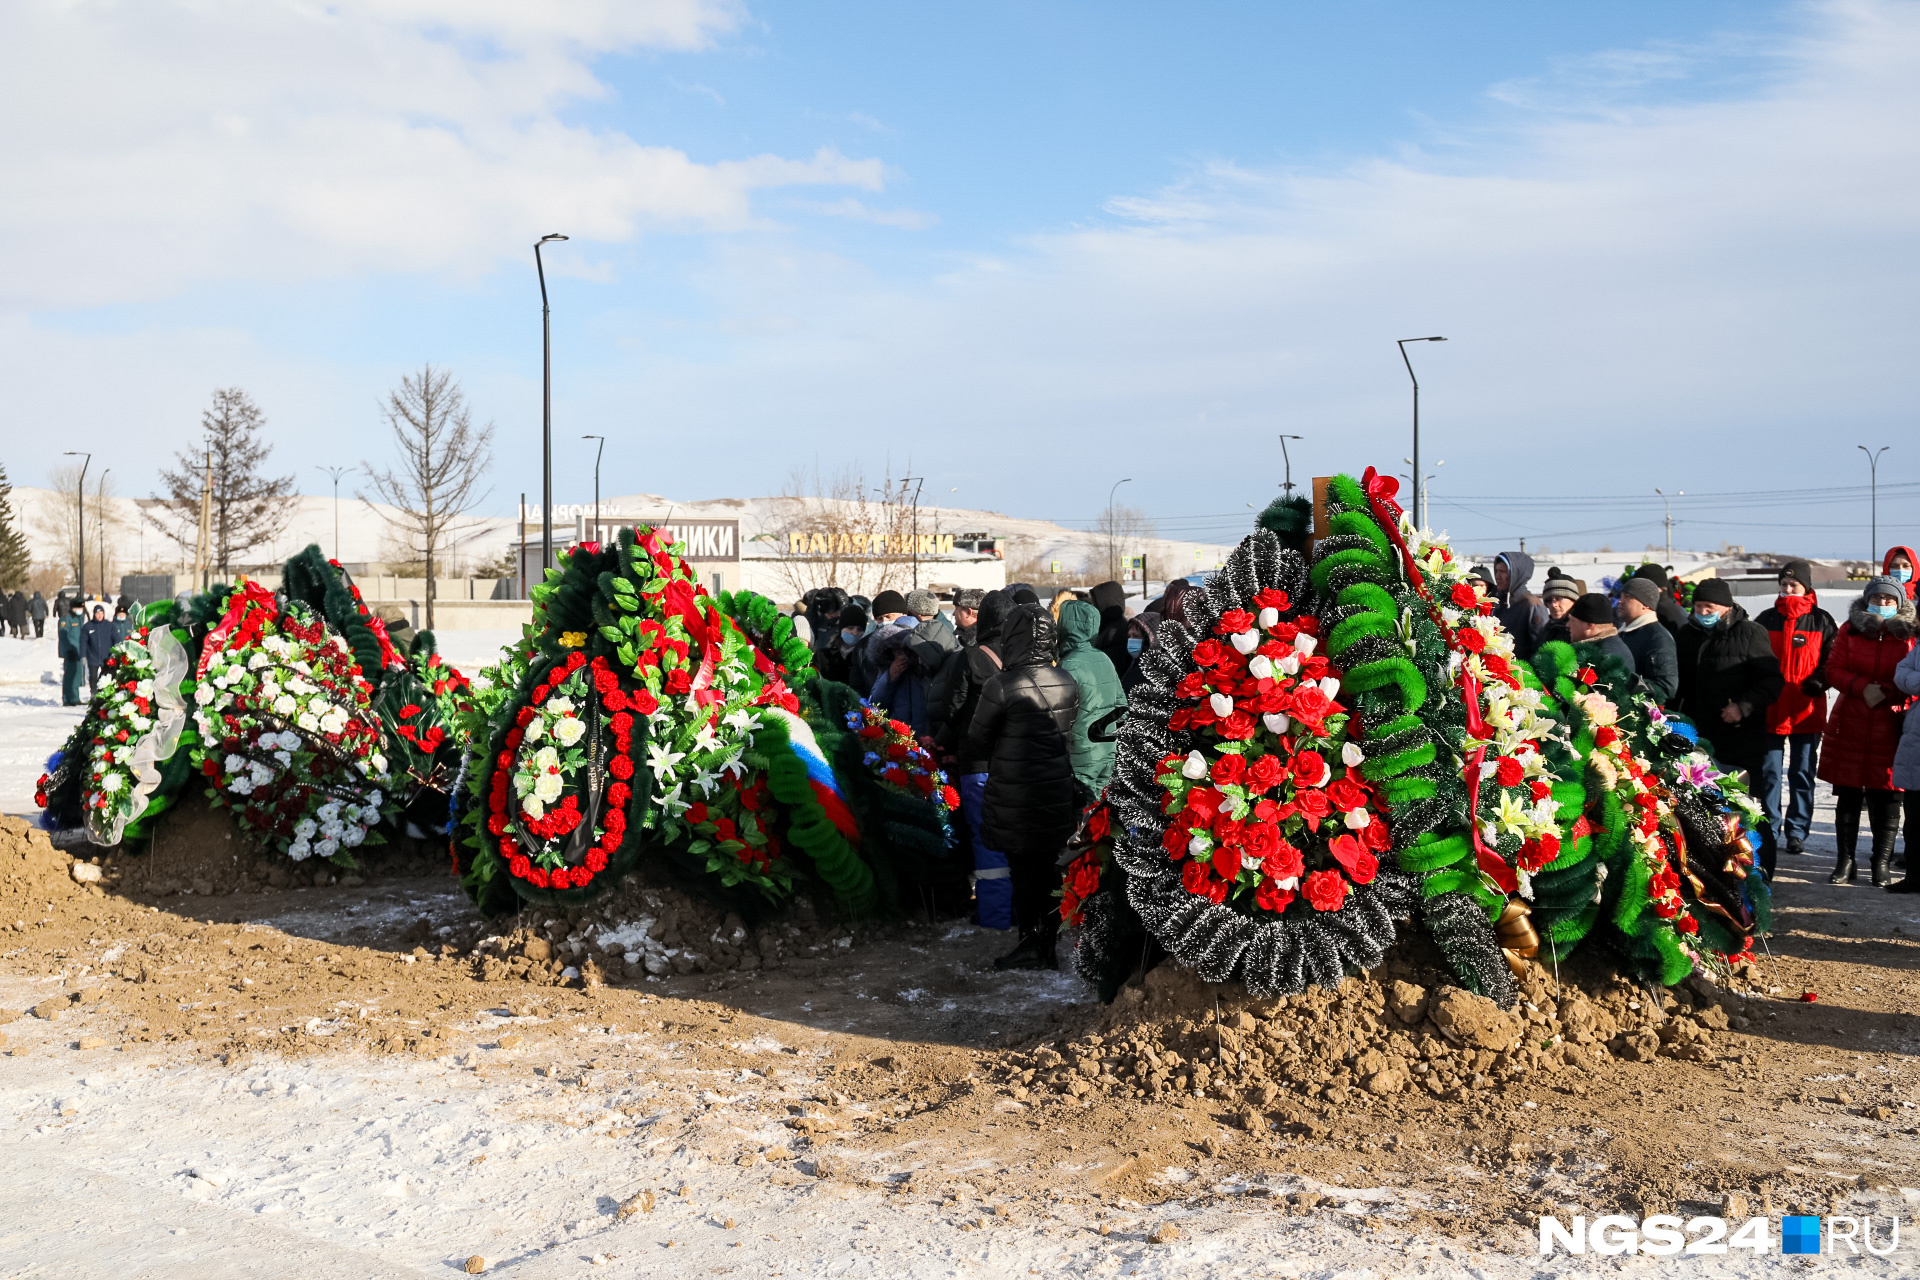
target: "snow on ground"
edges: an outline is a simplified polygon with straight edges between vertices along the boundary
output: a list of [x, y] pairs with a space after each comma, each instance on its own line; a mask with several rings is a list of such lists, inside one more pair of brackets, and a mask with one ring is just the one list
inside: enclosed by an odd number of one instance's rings
[[504, 647], [519, 639], [521, 632], [519, 627], [482, 629], [435, 629], [434, 634], [438, 649], [443, 658], [471, 677], [496, 661]]
[[42, 773], [47, 757], [61, 746], [83, 714], [84, 707], [64, 707], [61, 702], [60, 662], [53, 628], [50, 621], [45, 637], [35, 641], [0, 637], [0, 814], [34, 816], [39, 812], [33, 801], [35, 782]]

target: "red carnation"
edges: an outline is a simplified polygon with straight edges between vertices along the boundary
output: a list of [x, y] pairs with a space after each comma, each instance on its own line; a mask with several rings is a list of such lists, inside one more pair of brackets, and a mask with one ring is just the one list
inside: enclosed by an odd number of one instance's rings
[[1509, 788], [1519, 786], [1524, 779], [1524, 768], [1520, 761], [1511, 756], [1502, 756], [1497, 760], [1495, 774], [1498, 785]]
[[1311, 906], [1320, 911], [1338, 911], [1344, 904], [1348, 890], [1348, 881], [1339, 873], [1328, 869], [1310, 873], [1304, 880], [1304, 892]]
[[1451, 602], [1457, 607], [1463, 609], [1470, 609], [1475, 608], [1478, 602], [1478, 596], [1471, 584], [1463, 581], [1455, 584], [1451, 590], [1450, 595]]
[[1255, 593], [1252, 604], [1258, 609], [1272, 608], [1282, 612], [1286, 611], [1290, 605], [1290, 598], [1285, 591], [1275, 588], [1265, 588]]
[[627, 705], [634, 711], [644, 715], [651, 715], [658, 710], [659, 704], [658, 700], [646, 689], [638, 689], [627, 695]]
[[1455, 631], [1455, 639], [1460, 648], [1472, 653], [1481, 653], [1485, 648], [1486, 642], [1484, 636], [1475, 628], [1471, 626], [1464, 626]]
[[608, 761], [608, 770], [614, 777], [624, 780], [630, 778], [633, 773], [633, 765], [629, 757], [625, 755], [615, 755]]
[[676, 668], [667, 673], [664, 686], [665, 693], [670, 696], [681, 696], [690, 692], [692, 685], [692, 679], [689, 673], [683, 669]]
[[1613, 745], [1618, 739], [1618, 732], [1613, 726], [1607, 725], [1598, 727], [1595, 731], [1594, 738], [1596, 746], [1603, 748]]
[[1691, 935], [1698, 933], [1698, 923], [1691, 915], [1678, 917], [1675, 921], [1675, 926], [1678, 931]]

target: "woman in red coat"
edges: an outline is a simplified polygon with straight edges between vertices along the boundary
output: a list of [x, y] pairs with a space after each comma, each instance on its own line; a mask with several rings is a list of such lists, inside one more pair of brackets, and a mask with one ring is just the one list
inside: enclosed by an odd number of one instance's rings
[[1915, 599], [1916, 585], [1916, 570], [1920, 570], [1920, 558], [1916, 558], [1913, 548], [1905, 546], [1896, 546], [1889, 549], [1884, 557], [1882, 574], [1901, 583], [1909, 600]]
[[1915, 606], [1898, 580], [1885, 576], [1872, 579], [1835, 638], [1827, 663], [1827, 683], [1841, 694], [1827, 722], [1818, 775], [1836, 791], [1835, 827], [1839, 858], [1829, 883], [1846, 883], [1855, 880], [1855, 858], [1861, 810], [1866, 807], [1873, 837], [1872, 880], [1876, 886], [1890, 881], [1889, 864], [1899, 829], [1901, 794], [1892, 783], [1892, 767], [1901, 732], [1900, 715], [1915, 701], [1900, 692], [1893, 679], [1895, 668], [1915, 645]]

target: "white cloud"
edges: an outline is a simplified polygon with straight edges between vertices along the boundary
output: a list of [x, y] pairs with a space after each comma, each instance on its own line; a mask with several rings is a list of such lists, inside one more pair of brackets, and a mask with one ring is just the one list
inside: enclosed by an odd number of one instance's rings
[[0, 164], [10, 177], [0, 214], [0, 305], [58, 309], [153, 299], [223, 279], [275, 282], [380, 272], [444, 271], [478, 275], [546, 230], [561, 228], [578, 238], [620, 242], [651, 226], [728, 230], [753, 224], [752, 193], [772, 186], [882, 187], [882, 165], [824, 149], [805, 159], [763, 155], [703, 165], [680, 151], [567, 121], [569, 106], [607, 96], [590, 63], [610, 52], [699, 49], [738, 26], [744, 15], [733, 0], [598, 0], [538, 6], [500, 0], [356, 0], [325, 6], [281, 0], [72, 4], [30, 0], [0, 10]]

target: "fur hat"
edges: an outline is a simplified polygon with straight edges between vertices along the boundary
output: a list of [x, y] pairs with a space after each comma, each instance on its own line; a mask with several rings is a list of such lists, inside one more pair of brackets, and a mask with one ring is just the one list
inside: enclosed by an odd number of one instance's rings
[[1661, 588], [1649, 578], [1633, 577], [1622, 585], [1622, 596], [1633, 599], [1649, 608], [1656, 608], [1662, 593]]
[[1730, 586], [1725, 580], [1717, 578], [1708, 578], [1697, 584], [1692, 599], [1695, 604], [1716, 604], [1732, 607], [1734, 601]]
[[924, 589], [916, 589], [906, 594], [904, 612], [922, 618], [930, 618], [939, 611], [938, 600], [931, 591]]
[[985, 594], [983, 590], [976, 588], [965, 588], [955, 592], [953, 602], [955, 607], [978, 610]]
[[1612, 608], [1607, 597], [1598, 593], [1589, 593], [1579, 597], [1572, 608], [1570, 616], [1583, 622], [1596, 625], [1613, 624], [1615, 620]]
[[872, 614], [876, 619], [884, 615], [908, 613], [906, 599], [900, 592], [889, 589], [878, 593], [872, 600]]

